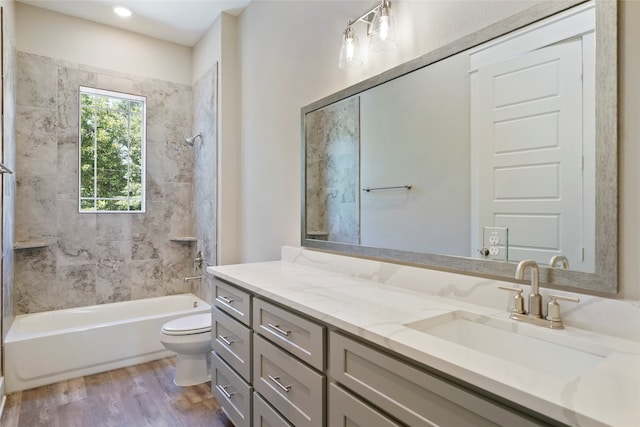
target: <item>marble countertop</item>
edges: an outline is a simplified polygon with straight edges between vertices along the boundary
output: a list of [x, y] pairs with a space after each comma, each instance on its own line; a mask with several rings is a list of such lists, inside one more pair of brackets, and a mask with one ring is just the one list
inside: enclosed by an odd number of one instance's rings
[[[554, 331], [509, 319], [507, 311], [474, 304], [284, 261], [270, 262], [208, 267], [207, 272], [244, 288], [253, 293], [270, 299], [376, 344], [458, 378], [470, 384], [564, 423], [576, 426], [640, 426], [640, 343], [629, 340], [570, 327]], [[510, 330], [550, 342], [567, 345], [598, 356], [592, 366], [574, 370], [541, 370], [518, 361], [493, 356], [417, 330], [407, 325], [460, 311], [503, 325], [507, 324]]]

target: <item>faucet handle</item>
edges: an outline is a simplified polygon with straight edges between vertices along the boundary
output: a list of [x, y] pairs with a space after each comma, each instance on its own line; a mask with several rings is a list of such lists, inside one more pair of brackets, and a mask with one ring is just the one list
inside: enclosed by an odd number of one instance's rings
[[546, 319], [551, 321], [562, 322], [562, 319], [560, 315], [560, 306], [557, 301], [558, 300], [566, 301], [575, 303], [579, 303], [581, 299], [577, 298], [564, 296], [552, 294], [547, 295], [551, 300], [547, 306], [547, 314]]
[[499, 286], [498, 288], [502, 290], [511, 291], [516, 292], [514, 299], [514, 304], [512, 312], [514, 313], [523, 314], [525, 313], [524, 304], [524, 299], [522, 295], [523, 290], [519, 288], [506, 286]]

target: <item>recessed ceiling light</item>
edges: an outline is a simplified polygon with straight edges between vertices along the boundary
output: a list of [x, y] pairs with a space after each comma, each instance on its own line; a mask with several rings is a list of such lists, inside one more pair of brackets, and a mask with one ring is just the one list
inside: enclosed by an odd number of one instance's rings
[[131, 10], [129, 8], [122, 6], [115, 6], [114, 9], [113, 9], [116, 14], [122, 17], [130, 17], [132, 14]]

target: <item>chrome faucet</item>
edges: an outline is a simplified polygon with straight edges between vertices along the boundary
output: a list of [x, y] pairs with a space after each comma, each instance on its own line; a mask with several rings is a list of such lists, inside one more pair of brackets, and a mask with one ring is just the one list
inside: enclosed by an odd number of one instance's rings
[[522, 289], [514, 287], [500, 286], [500, 289], [516, 292], [514, 299], [514, 305], [510, 317], [515, 320], [523, 321], [529, 323], [554, 329], [564, 329], [562, 319], [560, 316], [560, 307], [556, 300], [561, 300], [578, 303], [580, 300], [576, 298], [557, 295], [547, 295], [552, 299], [548, 304], [548, 315], [544, 319], [542, 313], [542, 297], [539, 293], [539, 269], [537, 263], [533, 260], [523, 260], [517, 265], [515, 279], [524, 280], [524, 274], [527, 267], [531, 268], [531, 290], [529, 296], [529, 312], [527, 313], [524, 308], [524, 301], [522, 295]]
[[529, 309], [528, 316], [535, 318], [542, 318], [542, 298], [539, 292], [539, 269], [537, 263], [533, 260], [523, 260], [518, 265], [516, 271], [515, 278], [520, 280], [524, 279], [524, 274], [527, 267], [530, 267], [531, 271], [531, 290], [529, 296]]

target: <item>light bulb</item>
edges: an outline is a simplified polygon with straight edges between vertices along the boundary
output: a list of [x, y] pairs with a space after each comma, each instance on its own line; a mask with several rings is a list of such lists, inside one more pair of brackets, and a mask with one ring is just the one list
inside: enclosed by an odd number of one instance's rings
[[348, 39], [346, 39], [346, 58], [347, 62], [349, 62], [353, 60], [355, 51], [355, 48], [352, 37]]
[[388, 16], [381, 16], [380, 19], [380, 40], [385, 40], [388, 38], [389, 28], [389, 21]]

